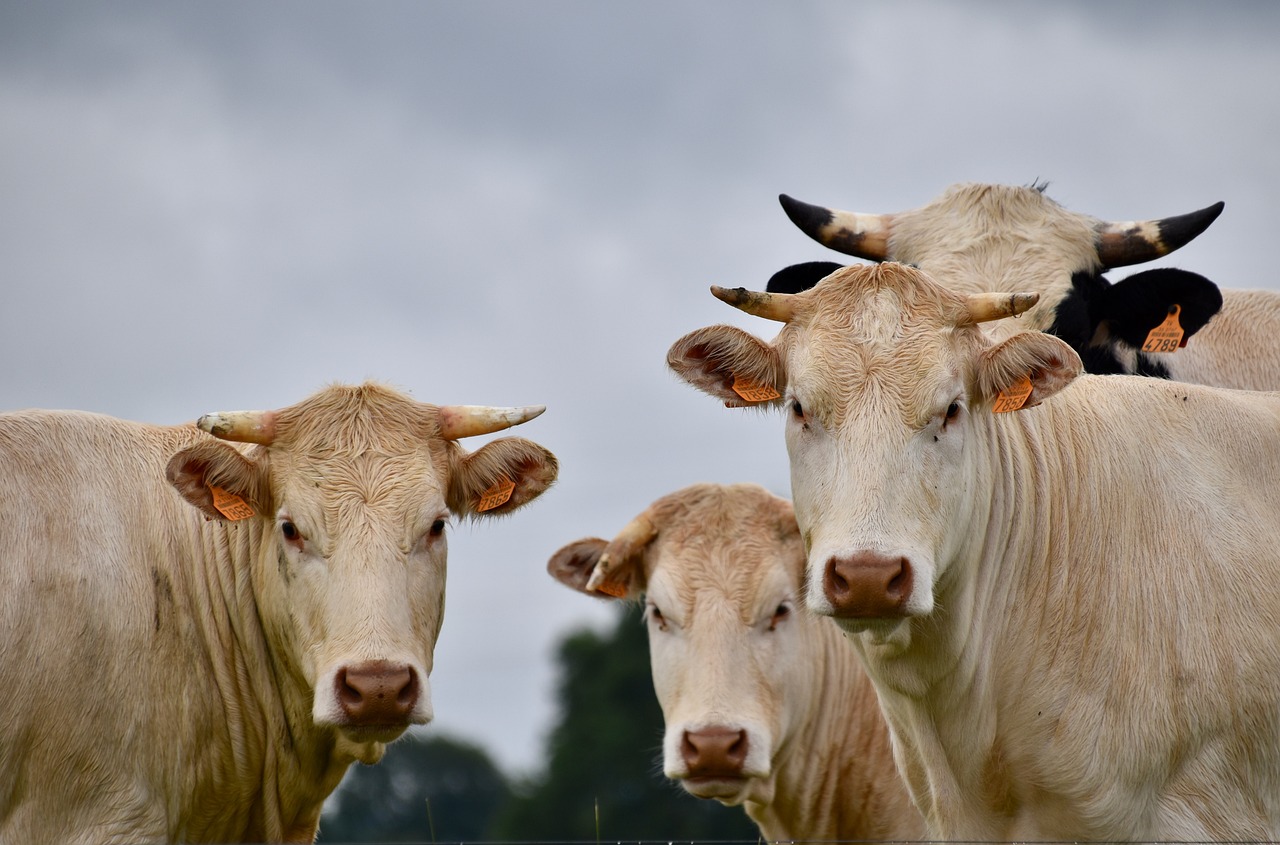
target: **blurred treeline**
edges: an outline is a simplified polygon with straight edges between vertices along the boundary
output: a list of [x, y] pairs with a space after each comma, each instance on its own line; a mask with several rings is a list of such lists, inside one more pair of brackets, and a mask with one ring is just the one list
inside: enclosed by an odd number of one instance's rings
[[646, 635], [636, 607], [618, 602], [621, 609], [615, 627], [604, 635], [588, 630], [567, 635], [558, 648], [559, 716], [545, 750], [545, 768], [525, 779], [509, 780], [480, 746], [445, 738], [405, 739], [390, 746], [384, 760], [376, 766], [354, 765], [325, 809], [318, 843], [362, 843], [565, 840], [574, 841], [702, 839], [757, 841], [758, 831], [741, 810], [690, 797], [661, 775], [662, 716], [652, 688]]

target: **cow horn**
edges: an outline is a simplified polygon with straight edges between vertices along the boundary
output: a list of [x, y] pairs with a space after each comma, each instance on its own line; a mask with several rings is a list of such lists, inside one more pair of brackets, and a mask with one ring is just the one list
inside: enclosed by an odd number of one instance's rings
[[199, 418], [196, 424], [198, 428], [223, 440], [258, 444], [266, 446], [271, 444], [275, 437], [276, 411], [233, 411], [207, 414]]
[[1147, 221], [1105, 222], [1096, 225], [1098, 258], [1104, 268], [1114, 268], [1146, 262], [1165, 255], [1183, 246], [1206, 230], [1222, 212], [1225, 203], [1220, 202], [1187, 214]]
[[788, 322], [793, 316], [793, 294], [772, 293], [751, 291], [741, 287], [731, 289], [711, 285], [711, 292], [721, 301], [752, 315], [781, 322]]
[[629, 522], [608, 545], [594, 567], [586, 586], [587, 591], [594, 591], [607, 580], [610, 573], [620, 564], [630, 559], [651, 542], [657, 534], [657, 528], [650, 519], [647, 510]]
[[893, 215], [884, 214], [878, 215], [830, 209], [801, 202], [781, 193], [779, 200], [790, 220], [806, 234], [823, 245], [842, 253], [878, 262], [888, 259], [889, 249], [889, 240]]
[[1039, 300], [1039, 293], [982, 293], [972, 294], [967, 297], [968, 323], [979, 323], [1018, 315], [1030, 309]]
[[451, 440], [496, 432], [528, 421], [542, 414], [545, 410], [545, 406], [531, 406], [507, 408], [497, 407], [456, 405], [438, 407], [440, 436], [444, 439]]

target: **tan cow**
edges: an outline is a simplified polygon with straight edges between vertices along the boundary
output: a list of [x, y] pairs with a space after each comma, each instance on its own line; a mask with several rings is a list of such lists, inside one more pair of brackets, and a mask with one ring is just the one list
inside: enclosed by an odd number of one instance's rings
[[893, 733], [895, 756], [933, 837], [981, 840], [1277, 840], [1280, 836], [1280, 474], [1280, 396], [1121, 376], [1080, 376], [1080, 359], [1062, 340], [1039, 332], [1016, 333], [998, 342], [978, 324], [1027, 309], [1036, 296], [953, 293], [906, 265], [888, 263], [842, 269], [807, 292], [788, 296], [715, 289], [718, 296], [746, 311], [786, 322], [772, 344], [728, 325], [701, 329], [676, 342], [668, 361], [686, 381], [723, 400], [745, 405], [741, 391], [785, 410], [794, 502], [808, 557], [806, 604], [837, 620], [863, 659]]
[[500, 438], [469, 454], [453, 440], [522, 423], [543, 409], [492, 409], [421, 404], [382, 386], [333, 387], [279, 411], [207, 415], [195, 426], [160, 427], [78, 412], [29, 411], [0, 415], [0, 675], [5, 692], [0, 714], [0, 840], [6, 843], [311, 842], [323, 803], [352, 761], [377, 762], [386, 743], [432, 717], [428, 680], [444, 609], [447, 528], [453, 518], [507, 513], [540, 495], [557, 476], [555, 456], [527, 439]]
[[[891, 214], [863, 214], [812, 206], [783, 195], [780, 200], [791, 219], [811, 237], [840, 252], [876, 261], [889, 260], [915, 265], [957, 293], [1030, 291], [1040, 294], [1040, 302], [1017, 324], [995, 327], [998, 333], [1037, 328], [1062, 337], [1081, 355], [1088, 373], [1136, 373], [1239, 389], [1280, 390], [1280, 292], [1222, 289], [1193, 273], [1166, 268], [1145, 271], [1111, 284], [1101, 273], [1166, 256], [1203, 232], [1221, 213], [1222, 202], [1184, 215], [1138, 222], [1108, 222], [1066, 210], [1045, 195], [1042, 186], [1022, 187], [970, 183], [955, 185], [924, 207]], [[1166, 320], [1172, 305], [1180, 306], [1179, 320], [1191, 342], [1177, 352], [1137, 353], [1153, 328]]]
[[[895, 770], [887, 730], [870, 683], [837, 627], [796, 607], [804, 571], [804, 553], [791, 504], [757, 486], [699, 484], [657, 499], [611, 542], [596, 538], [569, 543], [550, 559], [547, 571], [567, 586], [598, 597], [645, 598], [653, 681], [666, 720], [662, 771], [695, 796], [743, 806], [767, 840], [899, 840], [921, 837], [924, 825]], [[606, 554], [611, 577], [594, 590], [586, 590], [586, 582]]]

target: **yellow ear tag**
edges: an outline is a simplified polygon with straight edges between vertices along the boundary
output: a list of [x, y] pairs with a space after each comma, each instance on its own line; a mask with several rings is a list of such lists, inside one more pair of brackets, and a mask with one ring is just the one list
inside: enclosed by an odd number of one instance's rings
[[625, 598], [627, 594], [626, 586], [606, 580], [600, 584], [595, 588], [595, 592], [602, 593], [617, 598]]
[[765, 402], [780, 398], [780, 394], [770, 385], [760, 384], [750, 380], [735, 376], [731, 386], [733, 391], [745, 400], [751, 402]]
[[229, 520], [236, 521], [254, 516], [254, 510], [243, 498], [222, 488], [215, 486], [210, 486], [214, 507]]
[[477, 512], [484, 512], [498, 507], [506, 503], [511, 497], [515, 488], [515, 482], [505, 476], [501, 476], [495, 483], [482, 494], [475, 508]]
[[1016, 411], [1022, 408], [1032, 391], [1032, 385], [1029, 377], [1025, 376], [998, 394], [992, 409], [994, 413], [1002, 413]]
[[1161, 324], [1151, 330], [1141, 348], [1142, 352], [1174, 352], [1184, 344], [1183, 338], [1184, 332], [1179, 322], [1180, 305], [1174, 304], [1170, 309], [1168, 316]]

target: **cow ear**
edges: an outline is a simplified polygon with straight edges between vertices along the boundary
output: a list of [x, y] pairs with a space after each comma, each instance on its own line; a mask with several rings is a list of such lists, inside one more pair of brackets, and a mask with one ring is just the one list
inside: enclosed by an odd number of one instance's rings
[[844, 266], [834, 262], [820, 261], [813, 261], [791, 265], [775, 273], [768, 282], [765, 292], [795, 294], [811, 289], [821, 280]]
[[171, 458], [165, 471], [170, 483], [184, 499], [211, 519], [236, 520], [270, 513], [267, 474], [263, 465], [248, 458], [231, 445], [210, 438], [183, 449]]
[[1172, 268], [1158, 268], [1134, 274], [1103, 290], [1097, 322], [1112, 336], [1138, 350], [1143, 346], [1150, 332], [1165, 321], [1175, 305], [1179, 307], [1178, 321], [1183, 332], [1183, 342], [1204, 326], [1222, 307], [1222, 295], [1217, 285], [1199, 274]]
[[587, 538], [569, 544], [556, 551], [547, 563], [547, 570], [550, 575], [565, 586], [596, 598], [610, 600], [637, 598], [642, 590], [639, 583], [639, 569], [634, 560], [624, 561], [612, 570], [608, 578], [594, 590], [588, 590], [587, 584], [600, 558], [608, 546], [608, 541], [598, 538]]
[[[977, 399], [992, 403], [994, 410], [1018, 410], [1033, 407], [1066, 387], [1082, 372], [1081, 360], [1076, 352], [1060, 338], [1037, 332], [1025, 332], [1014, 336], [982, 353], [979, 360], [976, 384]], [[1019, 402], [1017, 396], [1026, 397]]]
[[558, 461], [549, 450], [529, 440], [513, 437], [496, 439], [468, 455], [459, 446], [450, 450], [451, 468], [447, 499], [450, 510], [459, 515], [484, 516], [507, 514], [535, 499], [550, 487], [558, 475]]
[[766, 406], [780, 404], [786, 381], [781, 358], [772, 346], [756, 337], [733, 326], [717, 325], [694, 331], [677, 340], [668, 352], [667, 361], [672, 370], [692, 386], [721, 400], [729, 407]]

